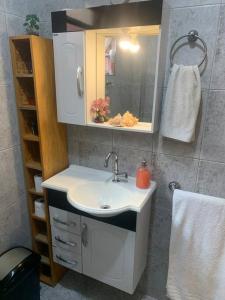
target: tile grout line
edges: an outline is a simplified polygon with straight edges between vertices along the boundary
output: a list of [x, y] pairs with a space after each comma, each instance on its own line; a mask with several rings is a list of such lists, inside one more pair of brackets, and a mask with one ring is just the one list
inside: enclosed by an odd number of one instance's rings
[[217, 23], [216, 40], [212, 57], [212, 66], [209, 79], [209, 89], [213, 88], [212, 87], [212, 81], [214, 72], [214, 68], [216, 56], [217, 46], [218, 46], [219, 36], [221, 20], [221, 14], [222, 4], [222, 0], [221, 1], [219, 7], [219, 17]]

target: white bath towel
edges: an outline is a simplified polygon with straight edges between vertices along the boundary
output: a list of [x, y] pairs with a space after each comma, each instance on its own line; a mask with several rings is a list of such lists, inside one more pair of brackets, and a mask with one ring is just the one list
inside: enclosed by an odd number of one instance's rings
[[171, 235], [169, 261], [169, 267], [167, 283], [167, 287], [168, 297], [172, 300], [225, 300], [225, 199], [177, 190], [175, 190], [173, 198], [172, 230]]
[[168, 84], [167, 92], [165, 98], [163, 105], [162, 115], [161, 122], [161, 127], [160, 131], [162, 136], [178, 140], [185, 142], [189, 142], [194, 141], [195, 137], [195, 129], [200, 105], [201, 97], [201, 81], [198, 66], [189, 66], [177, 65], [175, 64], [172, 69]]

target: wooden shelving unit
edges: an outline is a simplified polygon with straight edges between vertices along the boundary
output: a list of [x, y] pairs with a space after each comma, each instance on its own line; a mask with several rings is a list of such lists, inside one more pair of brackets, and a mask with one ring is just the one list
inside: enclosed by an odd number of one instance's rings
[[[24, 171], [26, 180], [28, 203], [32, 236], [33, 250], [41, 255], [41, 263], [40, 272], [42, 281], [50, 285], [56, 284], [65, 272], [65, 269], [53, 262], [50, 225], [48, 205], [45, 191], [39, 192], [35, 190], [34, 175], [41, 175], [44, 181], [45, 180], [64, 169], [68, 166], [67, 144], [66, 137], [66, 130], [65, 126], [57, 122], [54, 73], [53, 54], [52, 41], [48, 39], [35, 36], [18, 36], [10, 38], [10, 45], [13, 69], [18, 114], [20, 129], [24, 166]], [[35, 210], [34, 201], [39, 198], [43, 198], [45, 206], [45, 217], [41, 218], [35, 215]]]

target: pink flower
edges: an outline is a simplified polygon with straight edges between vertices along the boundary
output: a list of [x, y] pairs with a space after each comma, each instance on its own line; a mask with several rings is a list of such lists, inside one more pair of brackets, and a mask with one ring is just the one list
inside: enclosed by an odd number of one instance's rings
[[93, 101], [92, 105], [91, 106], [91, 112], [93, 113], [97, 113], [101, 115], [101, 116], [105, 116], [110, 113], [109, 107], [110, 105], [110, 99], [111, 98], [107, 97], [104, 99], [100, 98]]

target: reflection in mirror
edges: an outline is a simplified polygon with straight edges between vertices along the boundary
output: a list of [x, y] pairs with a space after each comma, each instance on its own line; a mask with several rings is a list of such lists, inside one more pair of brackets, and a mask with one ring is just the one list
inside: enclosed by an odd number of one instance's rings
[[105, 37], [105, 96], [110, 97], [110, 112], [109, 117], [112, 118], [119, 114], [123, 115], [124, 113], [128, 111], [139, 120], [139, 122], [152, 122], [152, 113], [155, 85], [155, 74], [157, 59], [158, 36], [154, 35], [136, 35], [129, 37]]
[[87, 123], [91, 126], [98, 126], [106, 128], [114, 128], [120, 130], [131, 130], [139, 132], [153, 132], [156, 123], [158, 108], [158, 76], [160, 40], [160, 25], [150, 26], [146, 26], [119, 28], [112, 28], [96, 30], [90, 30], [86, 32], [86, 42], [87, 46], [86, 63], [88, 67], [86, 75], [87, 95], [87, 105], [89, 113], [87, 116]]

